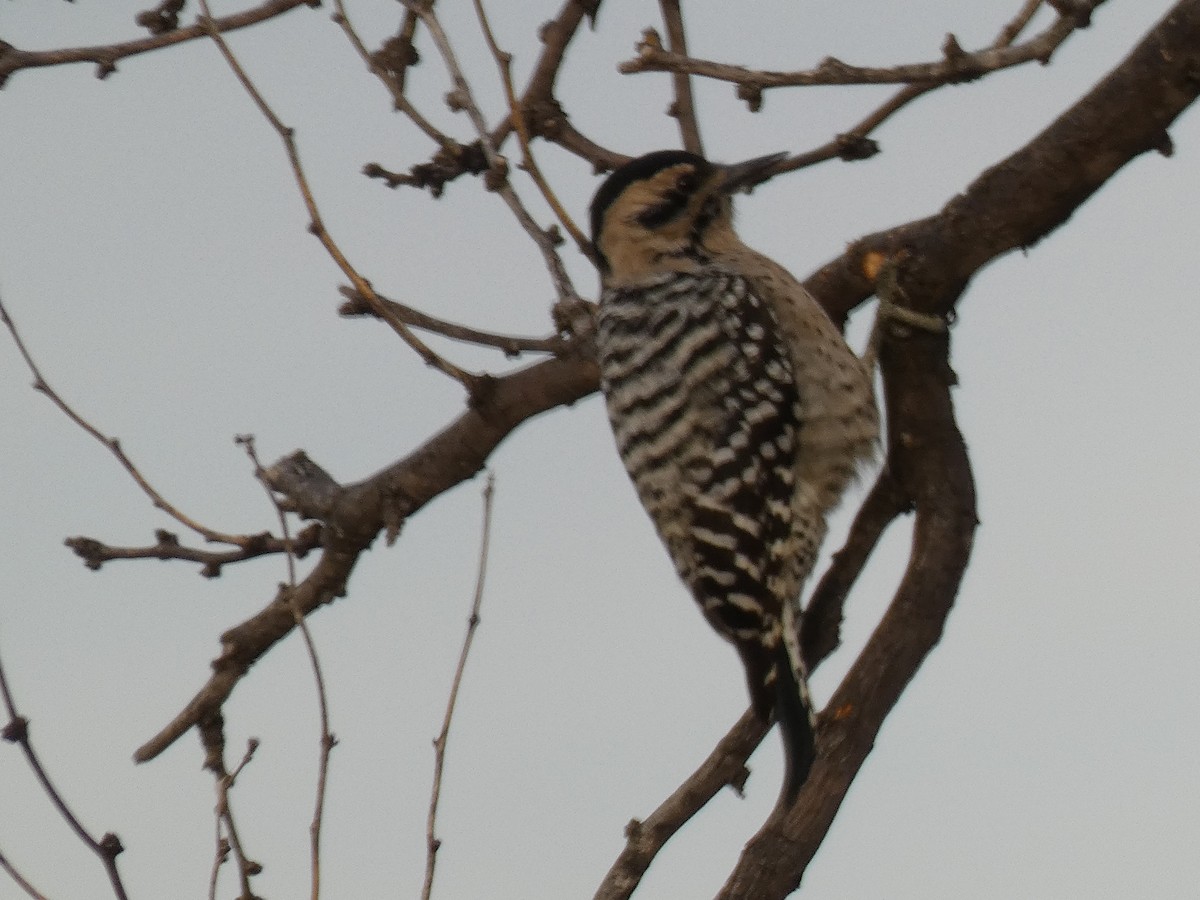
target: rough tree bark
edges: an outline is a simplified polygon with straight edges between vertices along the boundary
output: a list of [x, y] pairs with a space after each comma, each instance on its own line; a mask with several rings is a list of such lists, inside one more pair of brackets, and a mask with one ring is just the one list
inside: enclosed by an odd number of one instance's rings
[[[899, 341], [884, 341], [881, 359], [889, 426], [887, 467], [902, 497], [917, 510], [911, 563], [886, 615], [831, 700], [823, 720], [820, 757], [795, 807], [777, 812], [751, 840], [720, 896], [724, 900], [770, 900], [792, 894], [825, 836], [852, 781], [873, 746], [882, 722], [941, 634], [969, 555], [975, 522], [973, 485], [962, 441], [953, 417], [948, 340], [915, 332]], [[836, 312], [851, 307], [874, 288], [862, 277], [859, 257], [866, 252], [906, 250], [909, 259], [898, 280], [911, 308], [940, 315], [951, 312], [974, 273], [1003, 253], [1030, 246], [1064, 223], [1082, 203], [1131, 160], [1148, 151], [1170, 152], [1169, 125], [1200, 96], [1200, 0], [1182, 0], [1112, 73], [1026, 146], [987, 171], [935, 216], [866, 238], [808, 280], [808, 286]]]

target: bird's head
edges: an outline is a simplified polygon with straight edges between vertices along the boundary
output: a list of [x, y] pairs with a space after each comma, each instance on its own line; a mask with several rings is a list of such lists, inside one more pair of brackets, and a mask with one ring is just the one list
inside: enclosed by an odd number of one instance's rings
[[599, 188], [591, 204], [592, 237], [605, 283], [626, 282], [665, 270], [683, 270], [695, 267], [717, 252], [724, 241], [737, 240], [732, 231], [732, 193], [753, 183], [788, 154], [774, 154], [731, 165], [715, 164], [687, 151], [665, 150], [641, 156], [616, 169]]

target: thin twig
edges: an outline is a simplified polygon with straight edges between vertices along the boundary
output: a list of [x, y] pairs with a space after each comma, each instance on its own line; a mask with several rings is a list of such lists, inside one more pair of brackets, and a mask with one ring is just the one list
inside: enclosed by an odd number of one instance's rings
[[[327, 692], [322, 669], [314, 640], [303, 613], [295, 602], [296, 568], [294, 555], [289, 552], [287, 556], [287, 595], [296, 625], [301, 634], [314, 678], [319, 710], [320, 732], [320, 747], [315, 807], [310, 832], [311, 900], [320, 900], [320, 843], [331, 752], [337, 741], [331, 731]], [[253, 435], [240, 435], [235, 440], [242, 446], [253, 464], [256, 476], [260, 480], [277, 515], [282, 533], [287, 540], [290, 532], [286, 514], [264, 476], [264, 471], [257, 454]]]
[[[893, 115], [923, 95], [943, 86], [945, 82], [918, 82], [902, 87], [878, 107], [850, 129], [825, 144], [808, 151], [790, 156], [779, 172], [793, 171], [835, 158], [851, 161], [870, 157], [878, 151], [878, 146], [868, 136]], [[1005, 27], [991, 46], [994, 51], [1009, 47], [1029, 23], [1043, 0], [1026, 0], [1025, 6]], [[1052, 46], [1045, 50], [1046, 58], [1072, 32], [1068, 31], [1057, 32]], [[1038, 40], [1047, 38], [1047, 33], [1043, 33]]]
[[[416, 30], [419, 19], [406, 9], [397, 38], [405, 46], [411, 50], [414, 46]], [[413, 63], [409, 63], [398, 71], [398, 86], [402, 94], [406, 85], [407, 67]]]
[[217, 900], [217, 893], [220, 869], [226, 860], [231, 849], [230, 842], [225, 836], [223, 830], [223, 820], [219, 814], [214, 819], [214, 839], [215, 849], [213, 862], [210, 873], [208, 900]]
[[[566, 52], [584, 20], [593, 17], [599, 5], [598, 1], [564, 0], [557, 15], [539, 28], [537, 35], [543, 46], [518, 103], [531, 137], [539, 137], [556, 144], [592, 165], [596, 172], [612, 170], [629, 158], [600, 145], [584, 135], [572, 124], [554, 96], [555, 81], [562, 67]], [[474, 154], [463, 153], [453, 158], [441, 149], [430, 162], [419, 164], [406, 174], [390, 172], [375, 163], [367, 167], [369, 176], [382, 178], [391, 188], [404, 184], [427, 188], [436, 196], [444, 189], [445, 184], [467, 173], [478, 174]], [[489, 136], [492, 146], [500, 148], [515, 131], [516, 123], [511, 115], [502, 118]], [[397, 52], [407, 55], [402, 40]]]
[[[673, 72], [672, 79], [675, 98], [670, 114], [678, 121], [684, 149], [703, 156], [703, 149], [691, 86], [690, 77], [687, 73]], [[668, 39], [668, 46], [671, 52], [685, 57], [688, 56], [683, 17], [679, 0], [659, 0]]]
[[[218, 798], [216, 810], [218, 826], [223, 821], [227, 838], [227, 845], [232, 851], [237, 862], [242, 893], [238, 900], [258, 900], [251, 887], [250, 878], [261, 873], [262, 866], [246, 856], [234, 819], [230, 801], [230, 792], [241, 773], [251, 761], [259, 745], [258, 739], [251, 738], [247, 743], [247, 748], [240, 762], [233, 772], [225, 772], [223, 758], [219, 762], [216, 783]], [[220, 837], [218, 837], [218, 855], [223, 848]]]
[[0, 661], [0, 695], [9, 718], [8, 723], [0, 731], [0, 739], [20, 746], [33, 773], [52, 804], [81, 842], [100, 858], [108, 876], [114, 895], [120, 900], [128, 900], [115, 859], [124, 849], [115, 833], [107, 833], [97, 840], [85, 829], [51, 781], [32, 744], [29, 733], [29, 720], [18, 713], [3, 666]]
[[482, 0], [472, 0], [486, 42], [497, 65], [509, 110], [509, 115], [515, 126], [522, 155], [522, 167], [530, 176], [559, 221], [571, 236], [580, 252], [595, 262], [594, 249], [589, 238], [584, 235], [566, 210], [546, 179], [537, 163], [530, 146], [531, 140], [525, 113], [517, 97], [512, 76], [512, 55], [499, 47], [485, 12]]
[[[149, 37], [106, 45], [41, 51], [24, 51], [0, 42], [0, 88], [12, 73], [21, 69], [87, 62], [97, 64], [97, 77], [104, 78], [116, 71], [116, 63], [122, 59], [206, 36], [209, 28], [200, 23], [159, 33]], [[259, 6], [213, 20], [215, 27], [222, 32], [234, 31], [279, 16], [300, 6], [315, 6], [314, 0], [268, 0]]]
[[507, 162], [498, 152], [492, 141], [486, 121], [475, 100], [473, 93], [446, 34], [431, 5], [410, 0], [399, 0], [419, 17], [436, 45], [454, 85], [451, 95], [454, 104], [465, 111], [473, 124], [488, 164], [488, 172], [484, 179], [487, 187], [500, 195], [521, 226], [531, 237], [541, 252], [560, 302], [577, 302], [580, 298], [555, 248], [555, 238], [537, 224], [512, 187], [507, 175]]
[[[399, 318], [409, 325], [458, 341], [501, 350], [507, 357], [514, 357], [526, 352], [562, 353], [569, 343], [557, 335], [541, 338], [507, 335], [484, 331], [433, 317], [414, 308], [390, 299], [381, 294], [377, 294], [380, 300]], [[338, 289], [348, 300], [339, 309], [339, 314], [345, 316], [375, 315], [374, 309], [350, 287], [344, 286]]]
[[354, 268], [326, 228], [300, 159], [294, 131], [280, 120], [246, 72], [214, 25], [207, 0], [199, 0], [202, 13], [201, 21], [208, 29], [211, 37], [240, 83], [282, 141], [296, 182], [310, 219], [309, 229], [320, 241], [330, 256], [352, 283], [357, 291], [377, 310], [377, 314], [429, 365], [456, 380], [472, 393], [478, 388], [481, 377], [465, 371], [437, 354], [422, 341], [402, 322], [394, 316], [380, 303], [369, 282]]
[[[444, 150], [452, 153], [460, 149], [458, 142], [435, 126], [412, 105], [405, 93], [405, 85], [408, 62], [396, 67], [385, 65], [380, 56], [369, 51], [351, 22], [342, 0], [335, 0], [334, 20], [342, 29], [347, 38], [370, 72], [382, 82], [392, 96], [394, 108], [404, 114], [424, 133]], [[413, 53], [412, 42], [418, 20], [410, 11], [406, 11], [398, 39], [400, 53]]]
[[38, 891], [19, 873], [2, 852], [0, 852], [0, 867], [27, 895], [35, 900], [50, 900]]
[[494, 476], [489, 472], [482, 494], [483, 499], [482, 532], [477, 580], [464, 639], [450, 690], [441, 730], [434, 742], [435, 763], [430, 803], [427, 818], [427, 851], [425, 876], [420, 900], [428, 900], [431, 896], [437, 855], [441, 842], [436, 835], [436, 820], [449, 732], [466, 663], [480, 619], [480, 612], [488, 557], [494, 490]]
[[1046, 62], [1062, 40], [1080, 25], [1076, 16], [1061, 16], [1038, 37], [1019, 45], [994, 45], [975, 52], [964, 51], [951, 34], [947, 37], [941, 60], [888, 67], [853, 66], [831, 57], [824, 59], [816, 68], [789, 72], [759, 70], [690, 57], [664, 48], [658, 34], [652, 29], [646, 29], [636, 48], [639, 56], [618, 65], [618, 70], [626, 74], [645, 72], [666, 72], [691, 74], [763, 90], [772, 88], [827, 85], [906, 84], [918, 82], [949, 83], [976, 78], [985, 73], [1011, 67], [1032, 61]]
[[109, 450], [150, 500], [153, 505], [181, 524], [195, 532], [208, 541], [229, 544], [244, 548], [258, 540], [252, 536], [228, 534], [211, 529], [198, 522], [167, 501], [147, 480], [123, 450], [118, 439], [105, 435], [73, 409], [47, 382], [24, 343], [15, 324], [4, 305], [0, 299], [0, 321], [8, 330], [27, 367], [34, 377], [33, 388], [42, 393], [75, 424]]
[[1005, 25], [992, 45], [993, 49], [1011, 46], [1016, 39], [1029, 23], [1042, 5], [1043, 0], [1026, 0], [1023, 6], [1009, 23]]
[[97, 570], [110, 561], [139, 559], [182, 560], [201, 564], [200, 574], [207, 578], [219, 577], [224, 566], [272, 554], [287, 553], [301, 559], [322, 544], [322, 529], [319, 523], [313, 523], [297, 534], [294, 539], [280, 539], [266, 532], [256, 535], [247, 535], [245, 543], [237, 549], [225, 551], [209, 551], [183, 545], [174, 533], [161, 529], [155, 531], [156, 542], [150, 545], [134, 547], [111, 546], [93, 538], [81, 536], [67, 537], [64, 542], [84, 563], [89, 569]]

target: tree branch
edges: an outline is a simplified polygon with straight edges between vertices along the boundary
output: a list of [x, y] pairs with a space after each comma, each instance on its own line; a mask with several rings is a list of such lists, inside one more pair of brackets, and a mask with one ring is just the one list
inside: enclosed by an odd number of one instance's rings
[[156, 543], [141, 547], [114, 547], [89, 537], [78, 536], [65, 539], [63, 543], [82, 559], [87, 569], [98, 570], [108, 561], [138, 559], [183, 560], [202, 564], [201, 573], [206, 578], [218, 577], [225, 565], [274, 554], [291, 554], [298, 558], [303, 558], [321, 543], [321, 530], [319, 524], [313, 524], [292, 538], [278, 538], [267, 532], [244, 536], [244, 540], [235, 550], [221, 551], [210, 551], [182, 545], [177, 535], [164, 529], [155, 529]]
[[[673, 71], [672, 80], [675, 98], [669, 113], [678, 120], [684, 150], [703, 156], [703, 149], [689, 75]], [[660, 7], [668, 37], [670, 52], [683, 57], [688, 57], [683, 17], [680, 0], [660, 0]]]
[[[268, 535], [244, 535], [225, 533], [207, 527], [168, 501], [148, 480], [125, 452], [117, 438], [107, 436], [71, 406], [45, 379], [31, 353], [26, 346], [15, 323], [0, 298], [0, 322], [8, 331], [19, 353], [34, 379], [33, 388], [43, 394], [74, 424], [108, 450], [156, 508], [207, 541], [228, 544], [239, 548], [239, 552], [230, 555], [234, 558], [246, 558], [250, 555], [261, 555], [257, 550], [272, 540]], [[115, 556], [104, 557], [101, 551], [111, 549], [85, 538], [69, 539], [67, 544], [87, 560], [90, 568], [97, 568], [107, 558], [119, 558]], [[164, 531], [158, 531], [159, 544], [165, 546], [175, 537]], [[80, 542], [78, 547], [71, 541]]]
[[[530, 236], [541, 253], [560, 302], [577, 301], [579, 297], [556, 249], [556, 242], [562, 242], [556, 231], [552, 232], [538, 225], [514, 189], [508, 177], [507, 162], [499, 153], [498, 146], [492, 139], [485, 120], [451, 43], [432, 7], [417, 0], [399, 0], [418, 16], [438, 49], [454, 86], [447, 100], [452, 108], [465, 111], [475, 128], [482, 151], [487, 162], [486, 187], [500, 196], [525, 232]], [[582, 237], [572, 223], [570, 227], [573, 234]]]
[[844, 605], [850, 591], [886, 528], [902, 513], [911, 511], [911, 501], [897, 484], [890, 466], [884, 465], [872, 489], [858, 511], [842, 548], [834, 554], [829, 567], [820, 579], [804, 611], [801, 638], [804, 661], [810, 673], [839, 646]]
[[669, 840], [724, 787], [731, 786], [740, 792], [749, 773], [745, 766], [747, 760], [770, 730], [770, 726], [749, 708], [722, 739], [697, 770], [647, 818], [640, 821], [634, 818], [626, 827], [626, 845], [610, 869], [593, 900], [624, 900], [631, 896], [656, 855]]
[[350, 280], [356, 291], [374, 307], [377, 313], [426, 364], [457, 381], [470, 393], [479, 387], [480, 377], [464, 370], [439, 355], [413, 334], [405, 324], [391, 315], [375, 295], [372, 286], [355, 268], [326, 227], [300, 158], [294, 130], [283, 123], [247, 74], [216, 26], [216, 20], [211, 16], [207, 0], [199, 0], [202, 13], [200, 24], [205, 28], [237, 79], [262, 115], [281, 140], [297, 187], [309, 217], [309, 232], [316, 236], [330, 257]]
[[[117, 856], [125, 850], [116, 834], [109, 832], [97, 839], [85, 828], [50, 778], [30, 738], [30, 720], [18, 712], [2, 663], [0, 666], [0, 700], [9, 720], [0, 730], [0, 739], [20, 747], [32, 772], [53, 806], [79, 840], [101, 861], [109, 880], [114, 896], [119, 900], [128, 900], [128, 895], [122, 881], [117, 863]], [[16, 871], [6, 864], [4, 868], [25, 888], [29, 885]]]
[[[518, 103], [531, 138], [541, 137], [588, 161], [598, 173], [615, 168], [629, 158], [598, 144], [578, 131], [570, 122], [554, 96], [554, 87], [568, 48], [585, 18], [594, 17], [600, 5], [599, 0], [565, 0], [557, 16], [542, 25], [538, 35], [544, 47]], [[408, 173], [392, 172], [375, 163], [366, 165], [364, 172], [370, 177], [381, 178], [392, 187], [404, 184], [428, 189], [438, 197], [446, 184], [464, 174], [480, 174], [488, 169], [480, 141], [468, 146], [442, 147], [430, 161], [413, 166]], [[492, 146], [498, 149], [515, 133], [516, 119], [511, 113], [490, 132], [489, 139]]]
[[[638, 56], [621, 64], [618, 68], [621, 73], [663, 72], [690, 74], [733, 83], [759, 92], [771, 88], [828, 85], [951, 83], [973, 80], [987, 73], [1034, 61], [1046, 64], [1055, 49], [1075, 30], [1085, 24], [1078, 13], [1060, 16], [1042, 35], [1020, 45], [997, 45], [973, 52], [964, 51], [952, 34], [946, 37], [942, 60], [889, 67], [865, 67], [850, 65], [831, 57], [824, 59], [815, 69], [787, 72], [759, 70], [690, 57], [663, 47], [661, 38], [654, 29], [646, 29], [636, 48]], [[1093, 0], [1085, 4], [1089, 12], [1105, 0]]]
[[[903, 340], [885, 340], [881, 352], [889, 425], [889, 467], [903, 495], [915, 504], [917, 514], [911, 560], [887, 613], [834, 695], [822, 720], [817, 762], [794, 807], [777, 810], [747, 847], [720, 896], [724, 900], [773, 900], [793, 892], [824, 837], [854, 777], [874, 745], [882, 722], [941, 634], [969, 555], [975, 524], [973, 485], [965, 448], [953, 418], [948, 335], [916, 333]], [[870, 288], [860, 270], [862, 245], [905, 245], [911, 256], [898, 281], [911, 305], [921, 311], [945, 315], [957, 301], [972, 274], [1000, 253], [1032, 244], [1053, 230], [1120, 168], [1145, 151], [1163, 146], [1167, 126], [1200, 95], [1200, 0], [1182, 0], [1108, 77], [1028, 145], [985, 173], [936, 216], [870, 238], [809, 280], [810, 288], [826, 287], [845, 304]]]
[[[117, 62], [125, 58], [207, 36], [210, 27], [197, 21], [194, 25], [156, 33], [150, 37], [115, 44], [41, 51], [24, 51], [0, 41], [0, 89], [11, 74], [21, 69], [87, 62], [97, 64], [96, 76], [102, 79], [115, 72]], [[221, 33], [237, 30], [279, 16], [300, 6], [319, 7], [319, 0], [267, 0], [258, 6], [235, 14], [214, 19], [211, 24]]]
[[[380, 300], [395, 316], [411, 326], [432, 332], [462, 342], [499, 349], [508, 357], [515, 357], [526, 352], [541, 352], [558, 354], [569, 351], [569, 342], [558, 335], [542, 338], [521, 337], [488, 332], [436, 318], [378, 294]], [[339, 314], [346, 317], [363, 316], [377, 316], [376, 310], [351, 287], [343, 287], [338, 290], [348, 299], [338, 310]]]
[[463, 642], [453, 677], [440, 732], [433, 742], [435, 759], [430, 801], [427, 817], [426, 840], [427, 846], [425, 875], [420, 900], [431, 900], [436, 861], [441, 842], [436, 833], [436, 822], [449, 734], [467, 661], [480, 620], [480, 614], [488, 559], [494, 494], [494, 476], [489, 472], [482, 494], [483, 499], [482, 530], [476, 584]]
[[217, 712], [251, 666], [295, 628], [292, 603], [305, 615], [343, 595], [359, 556], [381, 531], [397, 532], [404, 520], [436, 497], [480, 471], [497, 445], [521, 423], [556, 406], [571, 404], [598, 389], [598, 370], [588, 353], [567, 358], [549, 360], [493, 380], [488, 390], [450, 425], [400, 461], [358, 484], [347, 486], [328, 498], [326, 545], [314, 569], [287, 595], [283, 591], [259, 613], [221, 635], [222, 654], [212, 662], [213, 675], [181, 712], [156, 735], [136, 751], [134, 758], [141, 763], [155, 757], [191, 728]]

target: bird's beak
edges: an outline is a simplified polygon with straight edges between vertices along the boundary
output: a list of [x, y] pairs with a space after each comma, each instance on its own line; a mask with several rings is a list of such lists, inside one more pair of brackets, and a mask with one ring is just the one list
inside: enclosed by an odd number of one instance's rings
[[774, 166], [789, 156], [787, 151], [759, 157], [738, 163], [721, 166], [725, 177], [719, 188], [723, 193], [732, 194], [746, 187], [751, 187], [755, 184]]

